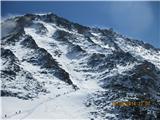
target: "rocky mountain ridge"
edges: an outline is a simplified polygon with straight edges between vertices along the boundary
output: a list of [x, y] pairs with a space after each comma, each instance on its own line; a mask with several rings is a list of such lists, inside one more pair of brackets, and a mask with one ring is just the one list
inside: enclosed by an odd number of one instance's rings
[[[159, 100], [160, 96], [160, 49], [152, 47], [152, 45], [128, 38], [115, 32], [111, 29], [103, 29], [86, 27], [76, 23], [71, 22], [52, 13], [39, 15], [37, 14], [28, 14], [8, 19], [1, 23], [2, 27], [1, 52], [1, 79], [2, 83], [1, 88], [1, 96], [10, 96], [17, 97], [21, 99], [38, 99], [39, 96], [48, 94], [53, 92], [50, 89], [51, 86], [58, 90], [64, 87], [68, 92], [85, 90], [87, 94], [84, 105], [86, 107], [94, 107], [94, 111], [89, 111], [89, 119], [145, 119], [147, 120], [160, 118]], [[143, 101], [148, 100], [152, 101], [152, 105], [148, 107], [119, 107], [112, 106], [112, 102], [119, 101]]]

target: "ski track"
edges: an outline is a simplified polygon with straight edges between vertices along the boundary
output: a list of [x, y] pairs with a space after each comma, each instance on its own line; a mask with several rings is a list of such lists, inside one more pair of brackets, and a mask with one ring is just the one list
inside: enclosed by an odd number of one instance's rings
[[15, 114], [10, 115], [5, 118], [6, 117], [2, 117], [2, 119], [9, 119], [13, 117], [27, 113], [27, 115], [25, 115], [21, 118], [19, 119], [22, 120], [26, 118], [30, 115], [38, 108], [44, 104], [46, 104], [46, 103], [56, 99], [65, 95], [71, 94], [72, 93], [77, 91], [73, 91], [71, 92], [67, 93], [69, 92], [64, 93], [61, 95], [57, 96], [53, 98], [48, 98], [48, 99], [41, 102], [34, 106], [32, 109], [26, 110], [18, 114], [15, 113]]
[[30, 115], [38, 108], [44, 104], [45, 104], [50, 101], [55, 100], [57, 98], [62, 96], [62, 95], [66, 95], [72, 93], [72, 92], [68, 93], [65, 93], [61, 95], [59, 96], [57, 96], [53, 98], [49, 98], [46, 100], [36, 105], [36, 106], [27, 112], [29, 113], [20, 119], [21, 120], [22, 120], [26, 118]]

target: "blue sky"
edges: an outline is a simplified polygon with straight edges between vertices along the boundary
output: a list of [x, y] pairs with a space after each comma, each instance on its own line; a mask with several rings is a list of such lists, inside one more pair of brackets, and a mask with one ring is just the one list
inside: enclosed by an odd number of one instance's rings
[[2, 17], [4, 17], [14, 15], [19, 15], [27, 13], [41, 13], [52, 12], [57, 14], [58, 15], [68, 19], [74, 22], [80, 23], [80, 24], [88, 26], [106, 28], [111, 28], [111, 27], [116, 31], [129, 37], [144, 41], [149, 43], [155, 46], [156, 47], [160, 48], [160, 2], [142, 1], [135, 2], [135, 1], [131, 2], [127, 1], [123, 2], [122, 1], [118, 2], [112, 2], [108, 1], [104, 2], [97, 2], [99, 1], [89, 2], [84, 1], [78, 2], [71, 1], [69, 2], [57, 2], [59, 1], [52, 2], [54, 1], [46, 2], [34, 2], [32, 1], [28, 2], [20, 1], [18, 2], [14, 1], [10, 2], [4, 1], [6, 2], [1, 2], [2, 8], [1, 6]]

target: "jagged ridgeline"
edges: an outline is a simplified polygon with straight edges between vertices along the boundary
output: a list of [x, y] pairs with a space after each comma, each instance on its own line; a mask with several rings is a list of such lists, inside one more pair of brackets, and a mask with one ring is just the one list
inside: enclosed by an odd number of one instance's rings
[[[117, 33], [112, 29], [103, 29], [87, 27], [67, 20], [52, 13], [47, 14], [28, 14], [7, 19], [1, 23], [2, 28], [1, 49], [1, 97], [15, 97], [26, 100], [33, 99], [38, 99], [39, 96], [49, 94], [54, 94], [50, 88], [51, 87], [60, 89], [63, 87], [71, 89], [75, 92], [80, 91], [86, 92], [87, 96], [83, 105], [87, 108], [93, 107], [94, 110], [87, 111], [90, 119], [119, 120], [129, 119], [138, 120], [156, 120], [160, 119], [160, 60], [160, 49], [156, 48], [149, 44], [137, 40], [131, 39]], [[134, 102], [148, 100], [151, 104], [148, 106], [113, 106], [112, 103], [115, 102], [129, 101]], [[57, 87], [58, 85], [62, 87]]]

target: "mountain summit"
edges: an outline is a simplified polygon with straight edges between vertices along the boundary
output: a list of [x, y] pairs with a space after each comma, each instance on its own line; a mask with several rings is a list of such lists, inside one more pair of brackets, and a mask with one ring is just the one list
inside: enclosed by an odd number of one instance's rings
[[[67, 20], [52, 13], [46, 14], [28, 14], [7, 19], [1, 23], [2, 28], [1, 49], [1, 78], [2, 118], [8, 118], [29, 119], [34, 118], [69, 119], [112, 120], [135, 119], [139, 120], [143, 119], [148, 120], [155, 120], [160, 118], [160, 85], [160, 49], [155, 48], [151, 45], [140, 41], [128, 38], [115, 32], [111, 29], [90, 28]], [[114, 106], [113, 102], [139, 102], [150, 101], [150, 106]], [[23, 114], [17, 114], [17, 110], [21, 110]], [[13, 109], [9, 110], [11, 106]]]

